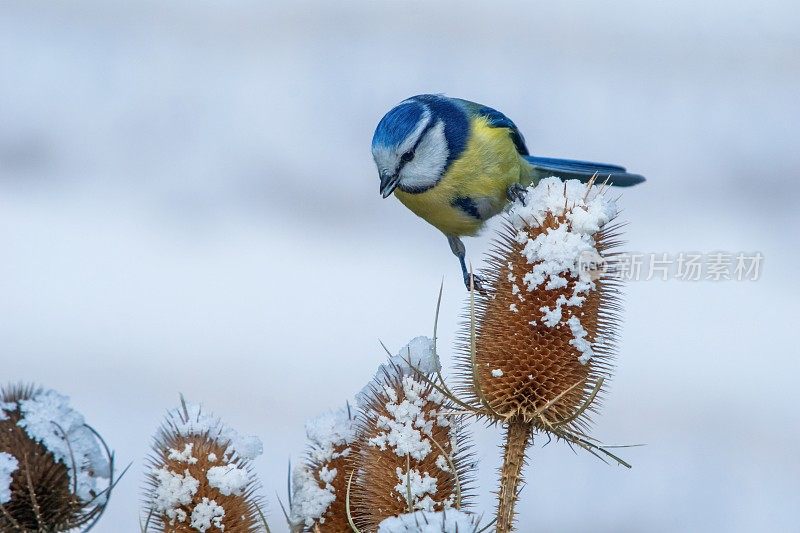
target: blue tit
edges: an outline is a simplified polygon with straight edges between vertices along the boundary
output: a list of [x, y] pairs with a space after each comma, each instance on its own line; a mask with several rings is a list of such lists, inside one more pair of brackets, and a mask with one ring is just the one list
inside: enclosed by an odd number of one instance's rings
[[509, 201], [522, 196], [527, 186], [549, 176], [587, 181], [597, 174], [599, 179], [618, 186], [631, 186], [645, 181], [642, 176], [628, 173], [620, 166], [580, 161], [531, 156], [521, 133], [514, 123], [502, 113], [486, 106], [460, 99], [427, 94], [410, 97], [392, 109], [380, 120], [372, 139], [372, 155], [379, 171], [381, 195], [386, 198], [393, 193], [406, 207], [441, 231], [447, 238], [452, 251], [459, 259], [465, 283], [469, 289], [471, 280], [465, 261], [465, 247], [460, 237], [476, 235], [488, 220], [502, 211]]

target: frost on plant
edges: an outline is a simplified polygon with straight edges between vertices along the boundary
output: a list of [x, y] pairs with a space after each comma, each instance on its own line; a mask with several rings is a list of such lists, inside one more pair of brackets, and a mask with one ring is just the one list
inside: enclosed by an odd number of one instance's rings
[[207, 478], [210, 486], [219, 490], [221, 494], [226, 496], [235, 495], [240, 496], [244, 493], [250, 481], [250, 477], [248, 471], [244, 468], [231, 463], [220, 466], [215, 466], [208, 469]]
[[12, 474], [18, 469], [19, 463], [15, 457], [9, 453], [5, 452], [0, 452], [0, 504], [4, 504], [11, 500], [11, 490]]
[[292, 500], [290, 520], [294, 526], [309, 529], [316, 527], [329, 532], [351, 532], [347, 519], [345, 509], [346, 486], [350, 470], [350, 462], [354, 444], [358, 435], [355, 421], [348, 408], [324, 413], [306, 424], [306, 433], [309, 444], [306, 463], [297, 465], [292, 475]]
[[380, 365], [374, 379], [356, 395], [356, 401], [359, 406], [370, 400], [373, 385], [377, 384], [386, 372], [396, 370], [404, 374], [413, 375], [419, 372], [426, 374], [433, 374], [441, 371], [441, 364], [436, 351], [433, 339], [423, 336], [419, 336], [414, 338], [397, 352], [397, 354], [389, 358], [389, 361]]
[[12, 402], [6, 402], [0, 401], [0, 421], [8, 419], [9, 413], [17, 409], [16, 403]]
[[[538, 321], [550, 328], [567, 324], [574, 337], [573, 345], [578, 349], [580, 361], [585, 364], [593, 355], [590, 341], [586, 339], [586, 331], [581, 322], [581, 309], [589, 292], [597, 289], [594, 278], [598, 273], [585, 267], [603, 261], [597, 238], [603, 227], [616, 217], [618, 209], [613, 200], [575, 180], [564, 182], [554, 177], [542, 180], [536, 187], [528, 188], [523, 202], [513, 203], [508, 217], [516, 232], [514, 238], [520, 246], [519, 252], [528, 263], [527, 267], [509, 273], [512, 293], [522, 302], [528, 293], [543, 289], [558, 292], [553, 304], [540, 307]], [[530, 231], [531, 228], [543, 228], [543, 231]]]
[[82, 415], [70, 407], [68, 398], [52, 390], [47, 390], [29, 399], [19, 402], [22, 417], [17, 425], [23, 428], [30, 437], [40, 443], [51, 452], [56, 460], [68, 466], [70, 479], [77, 487], [76, 494], [82, 501], [89, 501], [97, 495], [98, 478], [109, 478], [109, 461], [101, 451], [100, 445], [92, 432], [86, 426]]
[[438, 512], [419, 511], [385, 519], [379, 524], [378, 533], [473, 533], [479, 531], [478, 519], [473, 515], [459, 510], [452, 509]]
[[[452, 413], [452, 407], [444, 395], [433, 387], [426, 377], [406, 366], [394, 365], [390, 363], [380, 368], [375, 378], [362, 393], [359, 417], [361, 436], [355, 461], [355, 474], [353, 492], [353, 506], [359, 513], [357, 525], [363, 529], [373, 532], [384, 519], [417, 510], [433, 512], [460, 508], [466, 501], [465, 487], [468, 481], [466, 446], [459, 418]], [[435, 365], [426, 366], [427, 370], [438, 371], [438, 360]]]
[[14, 529], [61, 531], [91, 525], [102, 512], [112, 485], [113, 463], [111, 455], [98, 436], [85, 422], [84, 417], [70, 406], [68, 398], [55, 391], [29, 386], [11, 386], [0, 390], [0, 500], [0, 530], [5, 531]]
[[223, 520], [225, 516], [225, 512], [224, 508], [213, 500], [204, 497], [201, 502], [197, 504], [192, 512], [190, 526], [194, 528], [202, 533], [212, 528], [215, 528], [224, 531], [224, 527]]
[[224, 442], [228, 444], [223, 455], [229, 456], [235, 455], [244, 460], [252, 460], [261, 455], [263, 451], [262, 441], [257, 436], [244, 436], [224, 424], [212, 414], [203, 411], [201, 405], [189, 403], [175, 409], [168, 415], [169, 423], [175, 435], [183, 437], [206, 436], [213, 439], [217, 442]]
[[143, 520], [148, 531], [251, 532], [263, 531], [259, 497], [255, 494], [258, 485], [251, 471], [250, 461], [261, 453], [261, 441], [256, 437], [244, 437], [195, 404], [184, 404], [170, 412], [155, 439], [152, 455], [149, 460], [145, 498], [148, 503]]
[[156, 483], [153, 498], [153, 510], [157, 513], [163, 514], [167, 518], [170, 525], [175, 525], [176, 522], [185, 522], [187, 515], [184, 507], [190, 504], [199, 487], [199, 482], [188, 470], [184, 470], [182, 474], [171, 470], [165, 466], [151, 473]]
[[390, 364], [406, 369], [413, 368], [423, 373], [428, 374], [436, 373], [441, 370], [441, 365], [435, 350], [435, 345], [433, 339], [425, 336], [418, 336], [413, 339], [397, 352], [398, 353], [389, 360]]

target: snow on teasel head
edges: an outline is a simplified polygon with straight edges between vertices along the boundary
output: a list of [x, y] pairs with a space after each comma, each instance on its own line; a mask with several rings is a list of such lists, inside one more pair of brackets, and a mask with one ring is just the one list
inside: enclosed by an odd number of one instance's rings
[[308, 422], [305, 427], [309, 445], [306, 463], [298, 465], [293, 472], [292, 481], [291, 514], [290, 521], [294, 530], [323, 531], [327, 533], [348, 533], [352, 531], [346, 514], [346, 501], [347, 483], [351, 470], [352, 447], [357, 438], [356, 422], [349, 408], [328, 412]]
[[450, 509], [452, 510], [435, 512], [419, 511], [385, 519], [379, 526], [377, 533], [475, 533], [486, 530], [486, 527], [481, 527], [476, 516], [460, 510]]
[[[420, 510], [429, 512], [457, 510], [467, 503], [471, 466], [467, 440], [459, 417], [453, 416], [453, 408], [449, 400], [432, 385], [431, 376], [440, 369], [431, 341], [423, 342], [418, 337], [399, 352], [400, 360], [382, 366], [373, 380], [362, 393], [359, 402], [359, 437], [354, 455], [351, 506], [355, 523], [361, 531], [374, 532], [385, 519]], [[403, 361], [413, 361], [410, 366]]]
[[462, 389], [484, 406], [489, 418], [503, 422], [513, 419], [531, 422], [541, 431], [557, 426], [578, 428], [587, 426], [587, 406], [600, 390], [604, 378], [610, 375], [618, 317], [617, 281], [610, 276], [607, 266], [619, 227], [609, 225], [618, 214], [616, 203], [607, 197], [601, 187], [581, 183], [575, 180], [563, 182], [556, 178], [548, 178], [526, 191], [524, 202], [516, 201], [509, 210], [507, 227], [501, 231], [485, 272], [487, 293], [475, 296], [473, 321], [463, 336]]
[[358, 406], [370, 400], [375, 385], [380, 385], [386, 371], [393, 370], [409, 375], [423, 374], [427, 375], [436, 374], [441, 371], [441, 364], [436, 351], [435, 340], [425, 336], [419, 336], [412, 339], [385, 363], [380, 365], [372, 381], [365, 386], [356, 396], [356, 402]]
[[82, 415], [70, 407], [68, 398], [54, 391], [31, 386], [16, 385], [0, 389], [0, 531], [63, 531], [90, 527], [102, 514], [113, 486], [113, 457], [95, 431], [86, 424]]
[[251, 461], [262, 453], [262, 442], [256, 437], [244, 437], [195, 404], [187, 404], [182, 400], [180, 407], [170, 411], [155, 438], [152, 454], [148, 462], [145, 492], [144, 530], [155, 532], [204, 532], [248, 533], [265, 531], [260, 505], [261, 499], [256, 493], [259, 487], [251, 468]]

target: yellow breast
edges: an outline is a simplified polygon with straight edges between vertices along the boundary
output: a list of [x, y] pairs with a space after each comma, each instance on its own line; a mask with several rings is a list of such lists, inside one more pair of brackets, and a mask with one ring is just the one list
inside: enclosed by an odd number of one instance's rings
[[[460, 236], [476, 235], [487, 219], [501, 211], [507, 202], [507, 191], [509, 186], [520, 181], [523, 163], [510, 137], [507, 129], [488, 126], [485, 119], [481, 117], [472, 120], [470, 136], [464, 151], [457, 160], [453, 162], [438, 184], [424, 192], [413, 195], [396, 189], [395, 196], [409, 209], [447, 235]], [[481, 218], [476, 218], [453, 204], [456, 199], [471, 199], [475, 204], [481, 206]]]

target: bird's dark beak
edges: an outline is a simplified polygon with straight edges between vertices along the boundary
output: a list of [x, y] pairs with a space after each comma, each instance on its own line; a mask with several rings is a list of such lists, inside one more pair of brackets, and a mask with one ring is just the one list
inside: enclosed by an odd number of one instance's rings
[[380, 182], [380, 193], [384, 199], [393, 193], [396, 188], [398, 184], [400, 179], [399, 174], [381, 173]]

